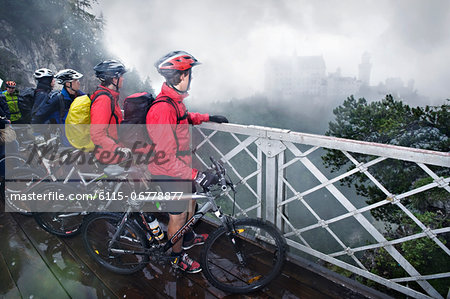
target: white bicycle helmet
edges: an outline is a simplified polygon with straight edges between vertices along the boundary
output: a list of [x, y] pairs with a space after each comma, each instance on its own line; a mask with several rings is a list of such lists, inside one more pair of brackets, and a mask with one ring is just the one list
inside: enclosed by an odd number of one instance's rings
[[34, 78], [36, 79], [40, 79], [46, 77], [54, 77], [54, 73], [50, 69], [44, 68], [40, 68], [34, 72]]

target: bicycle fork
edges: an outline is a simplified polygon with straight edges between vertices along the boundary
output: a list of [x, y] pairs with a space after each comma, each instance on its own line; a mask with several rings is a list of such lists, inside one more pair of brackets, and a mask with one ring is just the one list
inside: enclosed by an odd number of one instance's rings
[[240, 248], [240, 244], [239, 246], [240, 241], [236, 237], [240, 232], [235, 229], [233, 219], [229, 216], [222, 214], [220, 208], [216, 207], [215, 214], [220, 220], [227, 231], [227, 233], [226, 234], [233, 246], [234, 251], [238, 260], [240, 264], [244, 266], [245, 265], [245, 261], [244, 256], [241, 251]]
[[122, 233], [123, 229], [124, 228], [130, 214], [130, 208], [124, 215], [122, 218], [120, 223], [117, 229], [112, 238], [108, 243], [108, 250], [109, 252], [118, 253], [130, 253], [125, 250], [124, 250], [112, 248], [119, 238], [119, 237]]
[[231, 218], [227, 216], [224, 216], [222, 221], [224, 224], [227, 230], [226, 234], [231, 242], [233, 246], [234, 251], [238, 260], [240, 264], [244, 266], [246, 264], [245, 261], [244, 256], [241, 251], [240, 248], [240, 240], [235, 237], [241, 232], [237, 231]]

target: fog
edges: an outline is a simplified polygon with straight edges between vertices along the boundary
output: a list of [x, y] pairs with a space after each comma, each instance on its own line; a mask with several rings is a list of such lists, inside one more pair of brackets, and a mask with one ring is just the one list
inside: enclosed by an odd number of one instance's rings
[[337, 1], [262, 0], [258, 1], [216, 1], [198, 0], [194, 1], [134, 0], [125, 1], [111, 0], [100, 0], [95, 9], [97, 14], [102, 13], [106, 21], [105, 39], [111, 53], [120, 59], [129, 67], [137, 69], [143, 77], [149, 76], [156, 91], [159, 91], [162, 79], [157, 73], [153, 65], [158, 58], [172, 50], [184, 50], [194, 55], [202, 64], [194, 69], [194, 79], [191, 86], [191, 100], [204, 103], [245, 97], [264, 92], [264, 65], [268, 57], [296, 54], [300, 56], [323, 55], [328, 72], [334, 72], [339, 66], [344, 76], [357, 77], [362, 54], [366, 51], [371, 55], [372, 70], [371, 85], [375, 85], [389, 77], [401, 77], [405, 83], [412, 78], [419, 93], [429, 98], [425, 104], [439, 104], [449, 97], [450, 59], [450, 1], [444, 0], [431, 1], [413, 0], [392, 1], [388, 0], [372, 1], [365, 0]]

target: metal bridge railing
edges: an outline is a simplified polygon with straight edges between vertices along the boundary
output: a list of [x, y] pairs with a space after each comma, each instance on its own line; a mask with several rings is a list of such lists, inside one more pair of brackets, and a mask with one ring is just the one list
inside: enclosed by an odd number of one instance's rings
[[[206, 167], [209, 163], [208, 155], [219, 157], [226, 163], [234, 182], [238, 182], [238, 197], [235, 204], [236, 215], [243, 216], [261, 217], [274, 223], [280, 228], [293, 252], [300, 255], [308, 255], [334, 265], [382, 285], [415, 298], [444, 298], [430, 283], [431, 280], [450, 278], [450, 269], [440, 273], [422, 274], [408, 261], [396, 247], [400, 244], [421, 238], [430, 238], [442, 251], [442, 259], [450, 259], [450, 249], [438, 238], [450, 232], [450, 227], [430, 229], [415, 216], [402, 202], [405, 198], [436, 188], [444, 188], [450, 194], [449, 177], [440, 177], [431, 168], [438, 166], [442, 168], [450, 168], [450, 153], [439, 152], [301, 133], [278, 129], [254, 126], [207, 123], [194, 127], [194, 142], [197, 167]], [[390, 159], [406, 161], [418, 165], [427, 176], [431, 177], [432, 182], [400, 194], [393, 194], [378, 180], [371, 173], [371, 167]], [[372, 217], [371, 212], [385, 205], [394, 205], [404, 213], [420, 228], [421, 232], [393, 240], [386, 238], [384, 224]], [[392, 278], [384, 277], [370, 272], [361, 260], [366, 252], [380, 248], [384, 249], [407, 274], [405, 277]], [[386, 195], [386, 199], [372, 204], [366, 204], [367, 199], [357, 195], [355, 191], [340, 184], [344, 179], [361, 172], [378, 188]], [[333, 173], [323, 165], [321, 156], [325, 153], [325, 149], [340, 150], [354, 167], [349, 170]], [[228, 193], [228, 199], [221, 204], [224, 209], [231, 209], [234, 198]], [[363, 163], [357, 160], [362, 155], [374, 157]], [[417, 283], [421, 289], [409, 287], [411, 282]]]

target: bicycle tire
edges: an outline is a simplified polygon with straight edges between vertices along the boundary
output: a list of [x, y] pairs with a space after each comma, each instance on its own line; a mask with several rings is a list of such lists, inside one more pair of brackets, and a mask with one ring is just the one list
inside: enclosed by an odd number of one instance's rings
[[80, 229], [83, 223], [84, 215], [80, 213], [62, 212], [44, 212], [42, 213], [33, 213], [33, 216], [38, 225], [45, 230], [50, 233], [62, 237], [67, 237], [74, 236], [80, 233]]
[[[5, 195], [15, 194], [19, 194], [27, 190], [34, 184], [40, 180], [44, 175], [44, 173], [38, 170], [32, 169], [28, 167], [18, 167], [10, 170], [12, 174], [8, 173], [8, 177], [5, 181]], [[17, 212], [27, 216], [31, 216], [32, 214], [26, 202], [10, 200], [7, 196], [5, 200], [9, 212]]]
[[[98, 263], [107, 269], [115, 273], [122, 274], [131, 274], [141, 270], [149, 263], [149, 256], [142, 254], [122, 253], [112, 252], [109, 248], [109, 243], [116, 232], [119, 224], [122, 219], [123, 214], [111, 213], [98, 213], [91, 214], [85, 218], [85, 221], [82, 227], [82, 236], [84, 245], [89, 255]], [[143, 253], [149, 246], [148, 242], [143, 231], [132, 222], [127, 221], [122, 232], [119, 237], [120, 241], [116, 241], [113, 245], [113, 249], [138, 251]]]
[[27, 190], [35, 183], [41, 179], [46, 175], [42, 171], [34, 169], [27, 167], [18, 167], [11, 170], [11, 173], [8, 173], [5, 183], [5, 190], [12, 193], [18, 193], [23, 192]]
[[[52, 210], [57, 210], [54, 212], [37, 212], [33, 213], [33, 217], [40, 227], [52, 234], [63, 237], [73, 236], [79, 233], [82, 225], [84, 216], [80, 213], [75, 212], [57, 211], [59, 207], [63, 210], [65, 206], [57, 203], [51, 206]], [[32, 189], [33, 192], [43, 194], [53, 191], [59, 192], [62, 194], [75, 194], [80, 191], [76, 188], [69, 185], [65, 185], [61, 183], [44, 183], [46, 184], [39, 185]]]
[[25, 158], [24, 158], [18, 154], [8, 154], [0, 159], [0, 163], [4, 163], [6, 171], [9, 171], [17, 167], [22, 167], [27, 165], [26, 162]]
[[[228, 237], [228, 231], [224, 226], [220, 227], [208, 237], [204, 246], [201, 257], [201, 261], [204, 275], [211, 284], [219, 289], [229, 293], [247, 293], [259, 290], [268, 284], [280, 274], [285, 261], [286, 251], [286, 241], [277, 228], [271, 223], [258, 219], [241, 219], [233, 221], [234, 232]], [[243, 263], [239, 262], [236, 254], [237, 250], [241, 253]], [[231, 240], [231, 236], [234, 236], [235, 246]]]
[[30, 159], [32, 158], [28, 155], [31, 155], [31, 153], [25, 154], [27, 153], [9, 153], [1, 159], [0, 158], [0, 163], [4, 163], [5, 164], [5, 168], [7, 172], [19, 167], [26, 167], [43, 172], [44, 174], [46, 171], [45, 167], [41, 164], [37, 158]]

